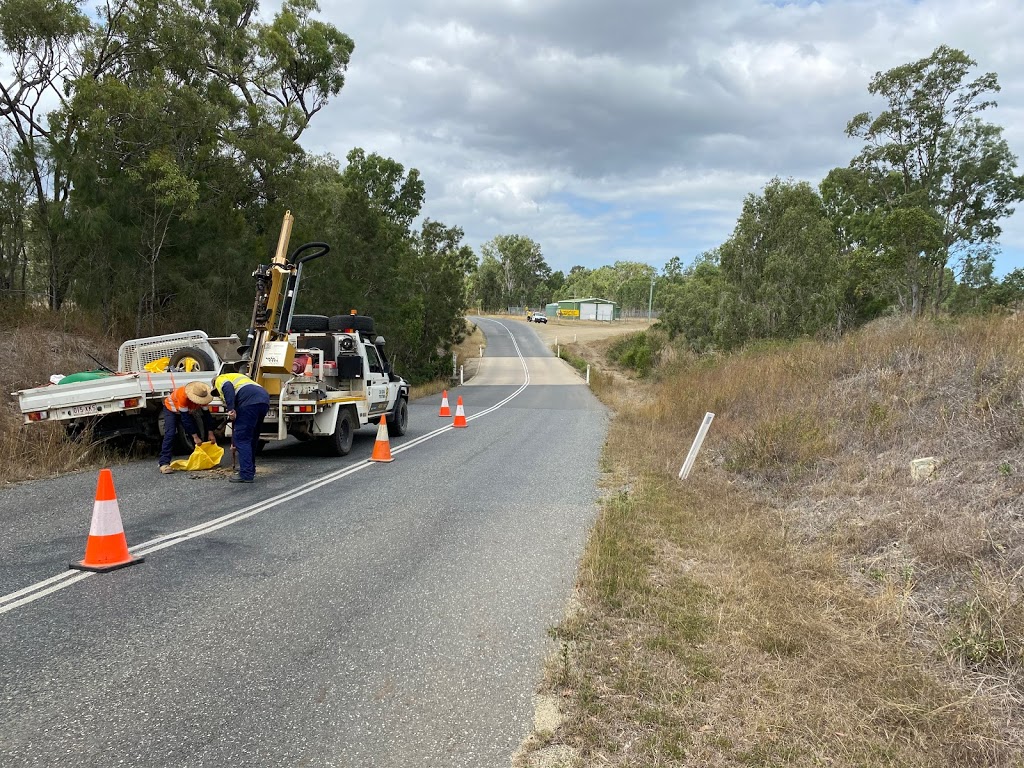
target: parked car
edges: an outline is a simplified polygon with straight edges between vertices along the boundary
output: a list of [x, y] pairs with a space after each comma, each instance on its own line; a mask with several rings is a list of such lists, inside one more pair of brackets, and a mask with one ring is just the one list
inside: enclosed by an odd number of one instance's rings
[[532, 322], [538, 323], [542, 323], [547, 324], [548, 320], [547, 316], [541, 312], [534, 312], [532, 316]]

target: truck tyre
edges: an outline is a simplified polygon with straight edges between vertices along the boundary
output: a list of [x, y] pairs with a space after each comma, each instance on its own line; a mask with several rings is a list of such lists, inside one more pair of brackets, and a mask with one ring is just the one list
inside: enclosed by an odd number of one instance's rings
[[293, 315], [290, 330], [299, 333], [322, 333], [328, 331], [328, 317], [320, 315]]
[[328, 322], [328, 330], [331, 332], [343, 332], [351, 329], [362, 334], [374, 334], [374, 321], [372, 317], [359, 315], [335, 315], [330, 318]]
[[337, 456], [345, 456], [351, 451], [355, 427], [353, 414], [351, 408], [345, 408], [339, 413], [333, 435], [327, 438], [328, 447], [331, 454]]
[[393, 436], [401, 436], [406, 434], [408, 423], [408, 409], [407, 400], [403, 397], [399, 397], [395, 407], [387, 422], [389, 434]]
[[188, 372], [199, 371], [214, 371], [216, 367], [214, 361], [208, 353], [200, 348], [187, 347], [177, 351], [169, 360], [168, 371], [184, 371]]

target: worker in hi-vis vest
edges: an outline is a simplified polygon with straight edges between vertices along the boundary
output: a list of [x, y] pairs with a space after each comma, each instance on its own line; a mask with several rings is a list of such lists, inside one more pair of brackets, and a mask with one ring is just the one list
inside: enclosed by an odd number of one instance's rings
[[203, 382], [191, 382], [174, 390], [164, 399], [162, 413], [164, 432], [158, 463], [161, 473], [168, 474], [172, 471], [170, 466], [174, 439], [180, 422], [186, 432], [198, 447], [203, 441], [201, 436], [205, 434], [210, 442], [215, 442], [215, 425], [213, 419], [205, 407], [213, 398], [210, 387]]
[[237, 452], [239, 467], [238, 474], [228, 478], [231, 483], [253, 483], [255, 475], [255, 458], [261, 425], [269, 409], [270, 398], [267, 390], [245, 375], [238, 373], [223, 373], [213, 380], [214, 395], [218, 394], [228, 411], [228, 418], [233, 422], [232, 431], [232, 440]]

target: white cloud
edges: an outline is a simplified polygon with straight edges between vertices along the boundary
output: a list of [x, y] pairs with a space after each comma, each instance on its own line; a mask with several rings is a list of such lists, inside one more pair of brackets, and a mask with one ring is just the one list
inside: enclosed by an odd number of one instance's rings
[[[344, 156], [353, 145], [387, 155], [421, 171], [428, 189], [424, 215], [463, 227], [474, 247], [500, 233], [517, 232], [537, 239], [554, 270], [631, 258], [662, 266], [670, 255], [689, 259], [728, 237], [745, 196], [776, 175], [818, 182], [830, 168], [848, 163], [860, 147], [843, 132], [852, 115], [882, 107], [866, 90], [873, 74], [927, 55], [941, 43], [962, 48], [979, 61], [978, 72], [997, 71], [1003, 90], [990, 119], [1006, 127], [1006, 138], [1019, 154], [1024, 147], [1024, 15], [1013, 0], [990, 0], [968, 4], [953, 0], [852, 0], [848, 2], [751, 3], [746, 0], [686, 3], [675, 0], [502, 0], [488, 3], [466, 0], [374, 3], [332, 0], [322, 3], [322, 16], [353, 37], [356, 47], [345, 90], [315, 121], [303, 140], [308, 149]], [[1024, 224], [1007, 221], [999, 272], [1024, 264]]]

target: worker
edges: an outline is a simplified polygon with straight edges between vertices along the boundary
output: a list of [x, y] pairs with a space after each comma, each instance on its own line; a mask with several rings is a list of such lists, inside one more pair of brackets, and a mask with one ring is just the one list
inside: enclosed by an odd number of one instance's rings
[[174, 439], [180, 423], [197, 447], [203, 442], [200, 427], [204, 428], [208, 441], [215, 442], [215, 422], [205, 406], [211, 402], [213, 397], [210, 387], [204, 383], [195, 381], [175, 389], [163, 400], [163, 413], [164, 435], [158, 464], [162, 474], [170, 474], [172, 470], [170, 466]]
[[239, 467], [238, 474], [228, 478], [231, 483], [253, 483], [255, 476], [255, 457], [261, 426], [269, 409], [270, 398], [267, 390], [248, 377], [240, 373], [225, 373], [216, 377], [213, 381], [214, 394], [218, 394], [228, 411], [228, 418], [233, 422], [232, 431], [232, 439], [237, 452]]

